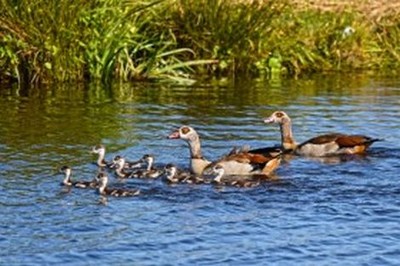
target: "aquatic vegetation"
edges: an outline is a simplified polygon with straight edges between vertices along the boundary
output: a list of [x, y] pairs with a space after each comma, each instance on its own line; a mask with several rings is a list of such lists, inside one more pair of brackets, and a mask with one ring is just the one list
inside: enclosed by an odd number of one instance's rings
[[283, 74], [294, 76], [304, 73], [356, 69], [378, 69], [399, 67], [400, 53], [398, 46], [400, 40], [399, 17], [394, 8], [375, 7], [380, 13], [362, 9], [363, 5], [349, 5], [345, 8], [327, 7], [321, 4], [306, 5], [300, 0], [279, 1], [275, 0], [244, 1], [210, 0], [168, 0], [136, 1], [98, 0], [89, 2], [80, 0], [64, 1], [54, 1], [0, 0], [0, 80], [13, 80], [23, 83], [66, 81], [100, 80], [107, 83], [114, 79], [125, 81], [166, 80], [189, 82], [198, 76], [227, 77], [232, 78], [239, 75], [270, 75], [279, 76]]

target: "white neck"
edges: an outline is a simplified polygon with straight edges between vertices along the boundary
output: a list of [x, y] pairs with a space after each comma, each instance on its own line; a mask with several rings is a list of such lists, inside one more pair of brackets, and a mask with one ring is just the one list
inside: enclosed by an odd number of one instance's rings
[[125, 166], [126, 161], [125, 160], [124, 158], [120, 158], [118, 162], [117, 163], [117, 168], [122, 170]]
[[66, 185], [71, 185], [71, 169], [66, 169], [65, 172], [65, 177], [63, 181], [63, 184]]
[[178, 170], [174, 167], [172, 168], [170, 168], [167, 172], [167, 176], [166, 176], [168, 180], [172, 181], [177, 171]]
[[116, 167], [115, 171], [118, 176], [121, 177], [125, 177], [124, 171], [123, 169], [125, 168], [123, 168], [125, 164], [125, 160], [124, 159], [120, 159], [116, 166]]
[[104, 177], [100, 179], [99, 184], [99, 192], [101, 195], [104, 191], [107, 185], [108, 181], [108, 179]]
[[147, 171], [150, 171], [152, 167], [153, 163], [153, 158], [152, 157], [148, 157], [147, 160]]
[[105, 151], [104, 149], [101, 149], [97, 150], [97, 152], [99, 156], [98, 155], [98, 159], [97, 161], [98, 165], [102, 165], [105, 157]]

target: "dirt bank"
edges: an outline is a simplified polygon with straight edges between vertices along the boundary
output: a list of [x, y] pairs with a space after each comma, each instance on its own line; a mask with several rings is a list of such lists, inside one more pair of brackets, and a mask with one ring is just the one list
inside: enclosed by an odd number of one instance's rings
[[355, 0], [351, 1], [339, 0], [293, 0], [293, 3], [301, 9], [316, 9], [322, 11], [334, 11], [341, 12], [345, 11], [349, 12], [357, 12], [364, 16], [368, 19], [376, 21], [380, 21], [383, 16], [400, 15], [400, 0]]

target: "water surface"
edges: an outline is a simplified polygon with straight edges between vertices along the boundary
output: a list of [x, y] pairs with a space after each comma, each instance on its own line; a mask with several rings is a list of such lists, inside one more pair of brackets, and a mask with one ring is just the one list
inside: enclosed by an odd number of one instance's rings
[[[29, 90], [3, 86], [0, 90], [0, 260], [1, 265], [45, 265], [55, 263], [69, 265], [119, 264], [128, 265], [185, 265], [189, 264], [276, 265], [298, 264], [303, 265], [398, 265], [400, 258], [400, 183], [399, 179], [400, 161], [400, 80], [394, 77], [350, 76], [324, 76], [305, 79], [274, 82], [243, 81], [222, 86], [204, 84], [192, 87], [152, 85], [114, 85], [109, 88], [94, 85], [82, 86], [61, 84]], [[134, 198], [109, 198], [106, 205], [99, 204], [99, 197], [93, 190], [63, 189], [60, 185], [62, 178], [56, 171], [61, 165], [71, 165], [75, 179], [90, 180], [96, 172], [95, 157], [89, 151], [93, 145], [103, 143], [107, 148], [107, 160], [118, 154], [135, 160], [147, 153], [154, 154], [159, 165], [171, 162], [188, 168], [189, 150], [183, 141], [165, 139], [172, 130], [184, 124], [194, 127], [201, 134], [204, 156], [214, 160], [235, 146], [248, 144], [255, 148], [279, 144], [280, 139], [278, 126], [263, 124], [262, 119], [278, 109], [285, 111], [292, 117], [295, 137], [300, 142], [321, 133], [332, 132], [357, 133], [385, 139], [374, 144], [367, 156], [350, 157], [345, 160], [314, 160], [307, 158], [295, 158], [282, 164], [276, 173], [277, 179], [265, 182], [259, 187], [248, 189], [227, 187], [217, 188], [210, 185], [185, 185], [169, 186], [158, 180], [110, 180], [113, 186], [142, 188], [142, 195]]]

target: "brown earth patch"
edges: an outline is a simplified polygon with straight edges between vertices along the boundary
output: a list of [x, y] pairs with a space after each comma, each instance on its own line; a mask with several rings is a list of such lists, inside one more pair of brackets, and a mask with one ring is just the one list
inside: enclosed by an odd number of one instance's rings
[[400, 0], [348, 0], [350, 1], [342, 0], [291, 0], [299, 9], [314, 9], [322, 11], [347, 12], [355, 12], [359, 13], [364, 16], [368, 19], [376, 21], [380, 21], [382, 17], [400, 15]]

